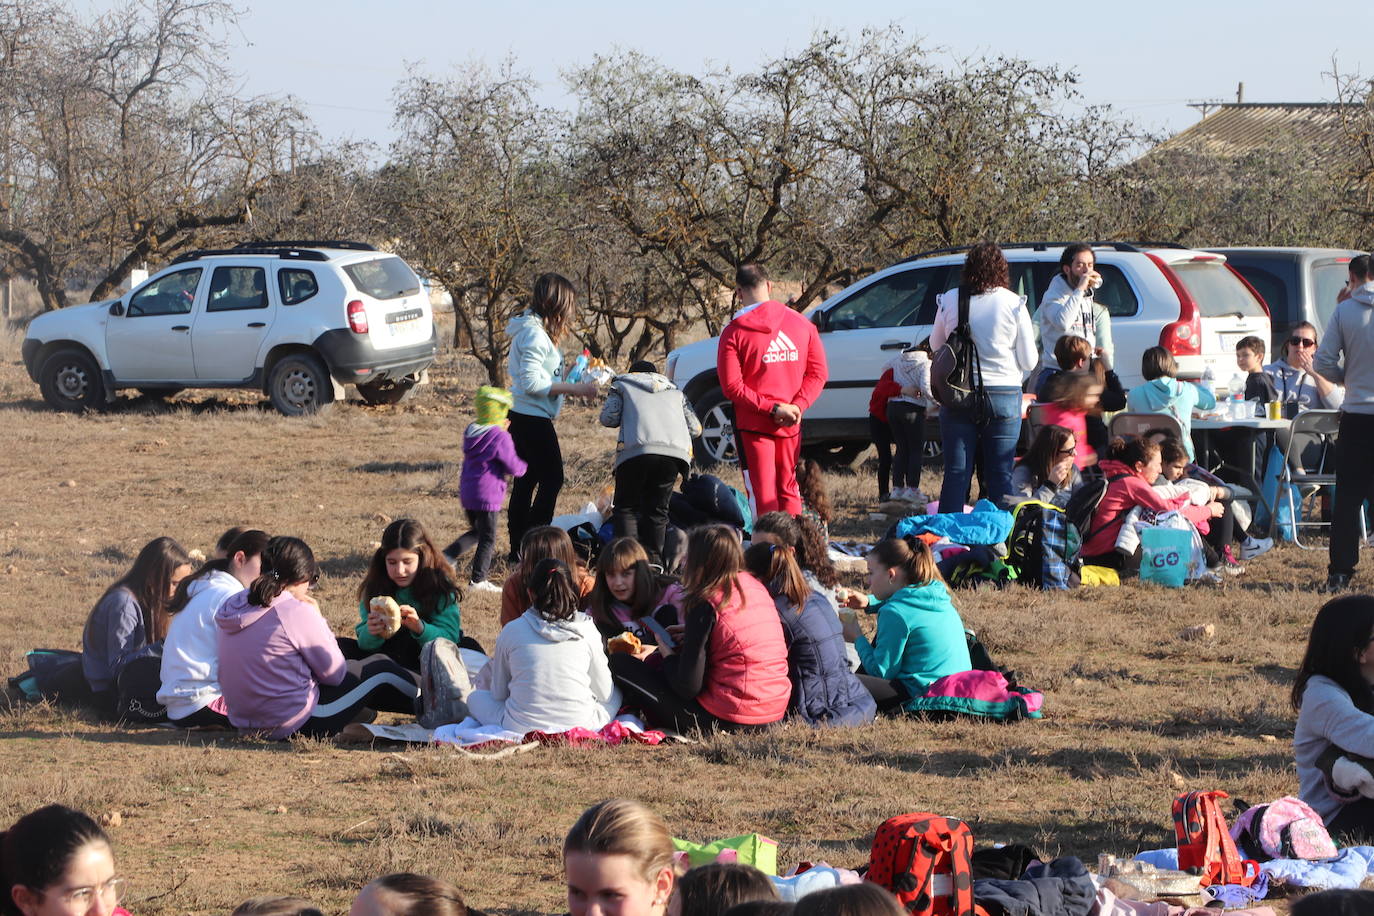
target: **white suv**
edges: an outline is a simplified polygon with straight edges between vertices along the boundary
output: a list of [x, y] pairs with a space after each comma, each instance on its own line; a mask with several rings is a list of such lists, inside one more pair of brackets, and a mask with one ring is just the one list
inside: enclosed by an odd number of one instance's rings
[[188, 252], [121, 298], [44, 313], [31, 322], [21, 349], [26, 368], [51, 407], [72, 411], [101, 408], [123, 387], [165, 395], [187, 388], [261, 388], [279, 412], [291, 416], [313, 412], [344, 396], [343, 384], [354, 384], [367, 403], [389, 403], [401, 400], [425, 375], [438, 350], [430, 305], [419, 278], [402, 259], [357, 242], [289, 242], [251, 242], [232, 249]]
[[[1223, 385], [1235, 372], [1234, 345], [1243, 337], [1252, 334], [1268, 340], [1269, 316], [1263, 300], [1218, 254], [1175, 247], [1142, 247], [1116, 242], [1093, 245], [1103, 282], [1095, 297], [1111, 312], [1117, 371], [1127, 388], [1142, 382], [1141, 355], [1151, 346], [1162, 345], [1175, 355], [1181, 377], [1197, 379], [1208, 366]], [[808, 314], [819, 330], [831, 373], [823, 393], [803, 418], [803, 444], [824, 449], [835, 460], [850, 461], [871, 444], [867, 419], [868, 398], [885, 365], [895, 353], [928, 337], [936, 310], [936, 296], [958, 284], [967, 247], [919, 254], [868, 276], [815, 307]], [[704, 427], [695, 455], [701, 464], [735, 460], [731, 412], [716, 375], [717, 338], [691, 343], [668, 354], [666, 373], [685, 391]], [[1010, 288], [1025, 297], [1032, 314], [1058, 269], [1065, 243], [1021, 243], [1002, 246], [1010, 267]]]

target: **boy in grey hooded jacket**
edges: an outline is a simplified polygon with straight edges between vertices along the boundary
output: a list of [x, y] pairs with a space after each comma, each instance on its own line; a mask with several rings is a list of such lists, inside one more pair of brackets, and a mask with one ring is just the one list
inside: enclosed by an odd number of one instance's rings
[[1332, 529], [1329, 544], [1328, 589], [1347, 588], [1357, 564], [1360, 538], [1360, 513], [1365, 502], [1374, 498], [1374, 477], [1368, 470], [1369, 455], [1374, 451], [1374, 273], [1369, 256], [1354, 257], [1349, 265], [1349, 281], [1339, 300], [1313, 361], [1314, 369], [1329, 381], [1346, 386], [1336, 446], [1336, 495], [1332, 515]]
[[640, 541], [652, 563], [661, 564], [670, 498], [679, 475], [686, 475], [692, 455], [692, 439], [701, 434], [702, 426], [682, 392], [649, 361], [637, 361], [626, 374], [615, 377], [599, 418], [602, 425], [620, 429], [615, 461], [614, 528], [616, 535], [633, 537]]

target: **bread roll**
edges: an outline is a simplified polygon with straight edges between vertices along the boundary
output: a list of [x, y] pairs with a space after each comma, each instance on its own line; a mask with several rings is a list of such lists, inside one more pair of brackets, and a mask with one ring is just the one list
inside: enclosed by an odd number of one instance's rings
[[625, 631], [619, 635], [610, 639], [607, 644], [608, 652], [615, 653], [637, 654], [643, 649], [641, 641], [633, 632]]
[[384, 639], [388, 639], [400, 630], [401, 622], [401, 613], [400, 608], [396, 601], [390, 596], [379, 596], [371, 599], [369, 603], [369, 610], [380, 617], [382, 624], [382, 631], [380, 635]]

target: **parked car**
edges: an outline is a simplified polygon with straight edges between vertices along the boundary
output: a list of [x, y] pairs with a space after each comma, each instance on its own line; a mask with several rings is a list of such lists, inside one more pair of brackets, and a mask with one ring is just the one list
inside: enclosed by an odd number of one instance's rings
[[1277, 359], [1280, 344], [1286, 340], [1295, 324], [1305, 320], [1314, 325], [1322, 336], [1335, 308], [1337, 294], [1346, 285], [1350, 260], [1364, 252], [1345, 249], [1319, 248], [1239, 247], [1208, 249], [1226, 256], [1228, 263], [1239, 272], [1264, 299], [1270, 310], [1272, 342], [1269, 359]]
[[430, 302], [413, 270], [400, 258], [361, 242], [254, 242], [228, 249], [187, 252], [120, 298], [41, 314], [31, 322], [21, 348], [26, 369], [47, 403], [60, 410], [98, 409], [113, 400], [118, 390], [132, 388], [165, 396], [185, 388], [260, 388], [283, 415], [313, 413], [345, 395], [342, 385], [353, 384], [367, 403], [396, 403], [423, 381], [438, 349]]
[[[1217, 254], [1175, 247], [1142, 247], [1116, 241], [1094, 245], [1103, 284], [1095, 296], [1111, 312], [1117, 371], [1126, 387], [1141, 383], [1141, 356], [1148, 347], [1163, 345], [1175, 355], [1181, 378], [1201, 378], [1208, 366], [1223, 384], [1235, 372], [1234, 345], [1249, 334], [1269, 336], [1269, 319], [1263, 300]], [[959, 283], [966, 247], [922, 253], [877, 272], [822, 302], [808, 313], [819, 330], [831, 373], [824, 392], [804, 417], [803, 446], [824, 451], [837, 461], [851, 460], [868, 447], [867, 401], [884, 365], [897, 352], [929, 336], [936, 310], [936, 297]], [[731, 408], [720, 389], [716, 371], [716, 338], [678, 347], [667, 356], [666, 372], [687, 394], [704, 426], [695, 455], [701, 464], [734, 460]], [[1056, 272], [1064, 243], [1019, 243], [1002, 246], [1010, 265], [1011, 288], [1025, 297], [1032, 314]]]

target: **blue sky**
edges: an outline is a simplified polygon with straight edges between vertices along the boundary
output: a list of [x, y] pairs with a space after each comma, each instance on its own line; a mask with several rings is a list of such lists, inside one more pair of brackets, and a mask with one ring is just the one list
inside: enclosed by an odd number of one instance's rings
[[[1329, 74], [1335, 54], [1342, 71], [1374, 76], [1374, 6], [1361, 2], [1278, 3], [1273, 1], [1074, 5], [1062, 2], [893, 2], [881, 0], [719, 2], [658, 3], [590, 2], [579, 3], [419, 0], [238, 0], [243, 15], [229, 39], [246, 92], [289, 93], [301, 100], [325, 136], [390, 142], [391, 92], [412, 66], [430, 75], [444, 75], [456, 64], [476, 59], [495, 64], [510, 55], [543, 86], [544, 102], [565, 105], [559, 73], [616, 47], [635, 49], [689, 72], [711, 61], [746, 70], [753, 62], [803, 47], [819, 28], [849, 32], [892, 23], [953, 56], [1005, 55], [1076, 68], [1086, 102], [1108, 102], [1147, 128], [1176, 131], [1198, 120], [1187, 102], [1208, 99], [1234, 100], [1238, 81], [1245, 84], [1245, 101], [1323, 101], [1335, 96]], [[103, 8], [108, 0], [85, 0]]]

